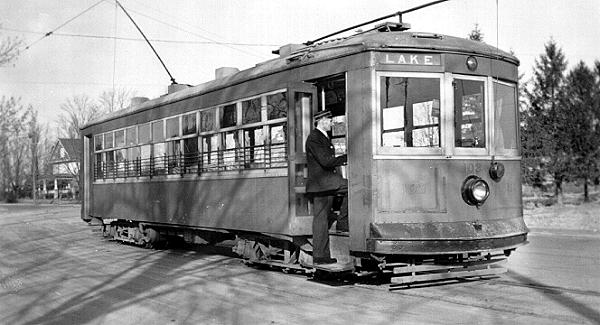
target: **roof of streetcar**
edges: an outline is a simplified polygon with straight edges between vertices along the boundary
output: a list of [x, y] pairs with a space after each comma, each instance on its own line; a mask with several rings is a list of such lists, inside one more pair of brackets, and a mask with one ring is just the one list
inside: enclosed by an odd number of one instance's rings
[[294, 45], [295, 51], [264, 62], [258, 63], [253, 67], [219, 79], [214, 80], [184, 89], [149, 100], [139, 105], [130, 107], [104, 115], [86, 125], [82, 129], [124, 116], [174, 102], [234, 85], [289, 69], [346, 56], [367, 51], [384, 51], [429, 52], [464, 54], [476, 55], [504, 61], [517, 65], [519, 61], [515, 56], [485, 43], [468, 39], [432, 33], [397, 31], [383, 31], [374, 29], [369, 31], [342, 38], [331, 39], [310, 45]]

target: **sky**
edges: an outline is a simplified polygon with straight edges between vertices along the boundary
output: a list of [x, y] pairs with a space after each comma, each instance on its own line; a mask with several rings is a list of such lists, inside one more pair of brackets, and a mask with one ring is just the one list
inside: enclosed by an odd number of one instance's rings
[[[52, 131], [61, 112], [60, 106], [73, 96], [84, 95], [96, 100], [102, 92], [122, 88], [133, 92], [138, 96], [154, 98], [166, 93], [170, 78], [150, 48], [127, 17], [112, 0], [1, 0], [0, 5], [0, 38], [20, 36], [29, 49], [23, 49], [17, 61], [0, 69], [0, 96], [20, 97], [23, 105], [31, 105], [38, 110], [40, 119]], [[308, 0], [296, 1], [274, 0], [119, 0], [147, 36], [178, 83], [196, 85], [214, 79], [214, 69], [225, 66], [245, 69], [275, 57], [271, 51], [290, 43], [302, 43], [350, 26], [427, 3], [432, 0]], [[484, 42], [507, 51], [512, 50], [521, 61], [520, 70], [528, 81], [535, 60], [543, 53], [545, 45], [552, 37], [562, 49], [571, 67], [582, 60], [590, 66], [600, 58], [600, 19], [600, 0], [452, 0], [404, 15], [403, 21], [411, 24], [413, 31], [438, 33], [465, 38], [477, 23], [484, 35]], [[55, 31], [52, 35], [42, 38], [49, 31]]]

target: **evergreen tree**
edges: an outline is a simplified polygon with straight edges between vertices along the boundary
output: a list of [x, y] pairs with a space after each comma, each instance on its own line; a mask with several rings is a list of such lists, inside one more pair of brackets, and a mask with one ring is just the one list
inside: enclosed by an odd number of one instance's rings
[[559, 137], [557, 131], [561, 122], [558, 113], [564, 82], [564, 74], [567, 64], [564, 54], [552, 38], [545, 46], [545, 51], [535, 62], [532, 79], [528, 88], [525, 89], [525, 97], [529, 105], [523, 112], [522, 138], [523, 174], [525, 182], [539, 185], [544, 175], [549, 174], [554, 177], [555, 187], [555, 194], [560, 194], [562, 183], [568, 179], [570, 163], [570, 158], [562, 149], [566, 144], [564, 139]]
[[589, 193], [588, 186], [589, 182], [597, 177], [599, 173], [598, 167], [600, 156], [600, 126], [598, 125], [600, 118], [597, 105], [597, 81], [592, 70], [582, 61], [568, 73], [566, 78], [565, 89], [566, 94], [563, 98], [562, 112], [558, 112], [563, 120], [557, 131], [560, 138], [567, 140], [569, 145], [562, 149], [572, 158], [572, 167], [571, 172], [574, 178], [581, 179], [584, 185], [584, 201], [589, 202]]
[[473, 30], [469, 33], [468, 38], [471, 40], [482, 42], [483, 42], [483, 38], [484, 34], [482, 32], [479, 28], [479, 25], [476, 23]]

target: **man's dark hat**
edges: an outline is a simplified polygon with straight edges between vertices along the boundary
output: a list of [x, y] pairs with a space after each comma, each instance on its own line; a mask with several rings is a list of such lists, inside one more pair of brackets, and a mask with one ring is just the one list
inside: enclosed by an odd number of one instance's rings
[[331, 118], [332, 116], [332, 115], [331, 111], [327, 110], [323, 110], [325, 111], [321, 111], [314, 114], [314, 120], [316, 121], [322, 118], [326, 118], [324, 117]]

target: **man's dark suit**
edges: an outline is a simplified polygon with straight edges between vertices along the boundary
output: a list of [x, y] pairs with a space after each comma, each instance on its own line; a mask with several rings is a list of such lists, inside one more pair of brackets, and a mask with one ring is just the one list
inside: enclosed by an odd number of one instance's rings
[[331, 211], [334, 195], [342, 195], [344, 196], [338, 219], [337, 230], [348, 231], [347, 182], [336, 170], [336, 167], [344, 165], [347, 160], [346, 154], [335, 158], [335, 150], [329, 138], [318, 129], [313, 129], [307, 139], [305, 148], [307, 153], [308, 177], [306, 188], [307, 193], [314, 198], [313, 210], [313, 260], [330, 258], [329, 241], [329, 228], [335, 219], [336, 215], [331, 215]]

